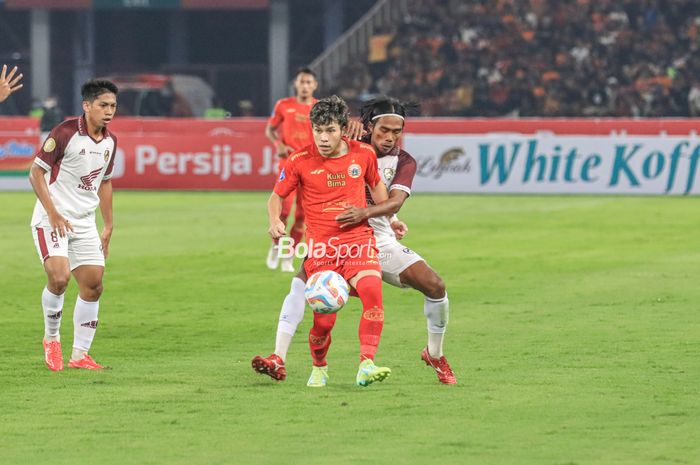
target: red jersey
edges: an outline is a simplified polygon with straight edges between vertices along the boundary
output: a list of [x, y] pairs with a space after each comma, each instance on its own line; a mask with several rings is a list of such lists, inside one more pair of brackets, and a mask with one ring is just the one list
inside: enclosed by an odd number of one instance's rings
[[351, 205], [361, 208], [366, 207], [365, 185], [375, 187], [380, 180], [378, 171], [376, 154], [371, 146], [362, 142], [343, 139], [348, 145], [348, 154], [335, 158], [328, 158], [320, 155], [316, 146], [312, 144], [290, 155], [274, 189], [275, 194], [285, 197], [299, 187], [298, 195], [302, 195], [302, 204], [306, 215], [307, 237], [317, 242], [323, 242], [335, 236], [342, 237], [345, 242], [372, 235], [372, 230], [367, 221], [343, 228], [334, 218], [345, 211], [344, 207]]
[[295, 97], [287, 97], [277, 101], [272, 114], [268, 121], [271, 126], [276, 127], [281, 125], [282, 135], [281, 139], [284, 144], [290, 146], [294, 151], [299, 150], [313, 143], [313, 138], [309, 114], [312, 107], [316, 102], [313, 98], [311, 104], [307, 104], [299, 103]]

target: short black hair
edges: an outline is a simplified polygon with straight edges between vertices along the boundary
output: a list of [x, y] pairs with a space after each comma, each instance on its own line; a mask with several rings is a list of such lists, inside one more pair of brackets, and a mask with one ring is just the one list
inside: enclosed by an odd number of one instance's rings
[[81, 88], [81, 93], [83, 101], [92, 102], [101, 95], [105, 93], [112, 93], [117, 96], [118, 92], [118, 89], [116, 85], [110, 81], [101, 79], [94, 79], [84, 83]]
[[409, 115], [417, 113], [420, 104], [413, 102], [402, 102], [395, 98], [384, 96], [380, 96], [367, 102], [362, 106], [360, 111], [361, 119], [364, 128], [368, 130], [371, 123], [376, 116], [386, 114], [395, 114], [404, 118]]
[[336, 95], [331, 96], [317, 101], [312, 108], [310, 114], [310, 119], [313, 126], [328, 125], [337, 122], [341, 128], [346, 128], [348, 124], [349, 112], [348, 106], [344, 100]]
[[304, 67], [297, 69], [297, 70], [295, 74], [295, 78], [297, 77], [301, 74], [308, 74], [314, 77], [314, 79], [317, 79], [316, 73], [313, 70], [308, 67]]

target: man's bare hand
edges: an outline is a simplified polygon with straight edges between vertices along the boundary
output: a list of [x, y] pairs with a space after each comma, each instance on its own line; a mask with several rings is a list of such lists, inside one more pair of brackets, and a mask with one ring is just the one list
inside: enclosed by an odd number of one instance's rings
[[48, 214], [49, 218], [49, 222], [53, 231], [58, 233], [60, 237], [66, 237], [68, 231], [73, 232], [73, 228], [69, 221], [57, 212], [53, 212]]
[[353, 206], [345, 206], [345, 212], [339, 215], [335, 218], [338, 222], [342, 223], [340, 227], [342, 228], [356, 224], [368, 219], [369, 215], [367, 208], [360, 208]]
[[360, 121], [350, 120], [345, 134], [349, 139], [354, 140], [359, 140], [364, 134], [364, 129], [362, 124]]
[[0, 102], [2, 102], [8, 98], [11, 94], [23, 87], [23, 84], [19, 84], [23, 76], [22, 72], [15, 77], [15, 75], [18, 69], [16, 66], [7, 74], [7, 65], [3, 65], [0, 74]]
[[105, 260], [108, 256], [109, 250], [109, 245], [111, 238], [112, 233], [112, 229], [111, 228], [107, 228], [105, 227], [102, 232], [100, 238], [102, 246], [102, 250]]
[[268, 229], [268, 233], [272, 239], [278, 239], [281, 237], [286, 235], [286, 228], [284, 224], [280, 219], [275, 222], [270, 224], [270, 226]]
[[406, 224], [401, 221], [396, 220], [398, 221], [395, 221], [391, 222], [391, 227], [395, 234], [398, 240], [400, 240], [407, 234], [408, 230], [408, 228]]

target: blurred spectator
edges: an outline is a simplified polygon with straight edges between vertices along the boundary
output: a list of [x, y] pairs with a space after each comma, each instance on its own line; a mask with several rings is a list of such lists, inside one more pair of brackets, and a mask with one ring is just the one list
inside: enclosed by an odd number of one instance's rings
[[391, 30], [378, 31], [370, 40], [367, 61], [354, 62], [341, 72], [332, 91], [351, 101], [376, 92], [421, 100], [424, 115], [465, 116], [618, 116], [623, 117], [698, 116], [700, 111], [700, 3], [696, 0], [504, 0], [482, 1], [442, 0], [414, 0], [410, 16]]
[[58, 104], [58, 100], [56, 96], [50, 96], [45, 99], [42, 105], [42, 112], [40, 120], [40, 131], [43, 133], [47, 133], [64, 120], [65, 114]]
[[239, 116], [246, 117], [251, 117], [255, 116], [255, 112], [254, 107], [252, 101], [245, 99], [247, 100], [240, 100], [238, 103], [238, 112]]
[[213, 97], [213, 105], [205, 110], [204, 117], [208, 119], [224, 119], [230, 117], [231, 115], [223, 106], [222, 102], [217, 97]]

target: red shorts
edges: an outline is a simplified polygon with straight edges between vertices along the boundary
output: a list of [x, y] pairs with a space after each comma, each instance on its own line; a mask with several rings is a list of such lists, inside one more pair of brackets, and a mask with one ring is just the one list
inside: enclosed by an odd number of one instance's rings
[[377, 256], [378, 252], [373, 235], [346, 241], [337, 237], [332, 238], [326, 242], [316, 242], [312, 239], [309, 240], [309, 247], [304, 264], [304, 268], [308, 277], [319, 271], [331, 270], [339, 273], [347, 282], [361, 271], [374, 270], [381, 274], [381, 267]]

